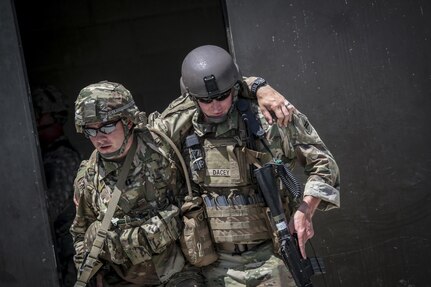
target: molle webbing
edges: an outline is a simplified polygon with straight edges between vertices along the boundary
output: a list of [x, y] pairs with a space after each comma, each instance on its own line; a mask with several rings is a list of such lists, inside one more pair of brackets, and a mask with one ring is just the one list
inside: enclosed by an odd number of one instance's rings
[[239, 205], [229, 206], [207, 207], [206, 209], [214, 239], [216, 243], [229, 242], [245, 244], [254, 243], [258, 241], [262, 241], [270, 238], [270, 234], [267, 227], [263, 207], [259, 204], [252, 204], [250, 205]]

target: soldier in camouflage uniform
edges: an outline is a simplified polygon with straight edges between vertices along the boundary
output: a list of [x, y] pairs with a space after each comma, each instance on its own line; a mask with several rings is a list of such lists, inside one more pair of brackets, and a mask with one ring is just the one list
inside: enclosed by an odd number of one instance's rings
[[204, 200], [212, 236], [218, 255], [218, 260], [201, 270], [207, 281], [207, 286], [296, 286], [291, 275], [278, 255], [273, 244], [274, 238], [262, 205], [262, 200], [251, 172], [252, 165], [261, 165], [275, 160], [282, 162], [292, 169], [297, 161], [303, 165], [305, 173], [308, 177], [302, 199], [298, 203], [289, 202], [286, 191], [280, 183], [280, 193], [285, 204], [286, 214], [290, 216], [290, 231], [297, 233], [301, 254], [305, 258], [305, 242], [314, 235], [312, 218], [316, 209], [327, 210], [338, 207], [340, 203], [339, 186], [339, 169], [333, 157], [305, 115], [295, 110], [292, 120], [286, 127], [270, 124], [259, 110], [254, 100], [241, 100], [241, 106], [247, 105], [257, 117], [265, 132], [266, 148], [262, 141], [250, 139], [246, 126], [239, 110], [239, 96], [248, 98], [247, 93], [254, 94], [267, 83], [261, 78], [255, 78], [248, 89], [230, 55], [219, 47], [207, 45], [195, 49], [186, 56], [182, 65], [181, 87], [185, 94], [161, 114], [151, 120], [152, 124], [166, 133], [181, 145], [190, 167], [189, 171], [198, 192]]
[[73, 181], [81, 160], [81, 156], [72, 145], [64, 133], [63, 126], [67, 119], [67, 107], [63, 99], [63, 95], [57, 87], [50, 85], [37, 85], [32, 88], [32, 98], [38, 132], [39, 142], [41, 147], [44, 170], [48, 190], [47, 197], [49, 218], [55, 234], [54, 242], [58, 263], [60, 273], [61, 285], [65, 287], [72, 286], [76, 277], [76, 271], [73, 262], [73, 255], [74, 251], [71, 234], [68, 231], [75, 215], [75, 209], [72, 201], [73, 193]]
[[75, 191], [77, 206], [76, 218], [70, 230], [73, 235], [76, 253], [75, 258], [76, 267], [81, 269], [105, 214], [125, 158], [133, 143], [137, 145], [135, 154], [125, 182], [125, 186], [113, 217], [111, 227], [108, 232], [103, 249], [99, 256], [104, 265], [94, 278], [99, 286], [166, 286], [198, 286], [200, 278], [192, 273], [183, 272], [185, 261], [177, 242], [181, 229], [177, 199], [179, 194], [176, 170], [173, 160], [168, 157], [162, 142], [156, 140], [153, 134], [145, 127], [135, 128], [142, 120], [142, 116], [134, 102], [131, 93], [121, 84], [104, 81], [87, 86], [81, 90], [75, 104], [75, 122], [77, 131], [89, 138], [95, 148], [90, 158], [82, 163], [75, 180]]

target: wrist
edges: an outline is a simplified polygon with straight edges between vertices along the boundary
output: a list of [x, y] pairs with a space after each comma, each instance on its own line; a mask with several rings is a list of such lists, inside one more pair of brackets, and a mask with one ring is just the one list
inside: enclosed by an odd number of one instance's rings
[[267, 85], [268, 84], [265, 79], [261, 78], [262, 77], [257, 77], [253, 82], [251, 85], [250, 89], [251, 93], [254, 98], [257, 98], [257, 93], [258, 89]]
[[319, 204], [321, 200], [321, 199], [310, 195], [306, 195], [303, 197], [303, 201], [307, 203], [309, 206], [313, 207], [317, 207]]
[[316, 210], [320, 203], [321, 199], [313, 196], [307, 195], [303, 197], [303, 204], [305, 204], [309, 213], [314, 214], [315, 210]]

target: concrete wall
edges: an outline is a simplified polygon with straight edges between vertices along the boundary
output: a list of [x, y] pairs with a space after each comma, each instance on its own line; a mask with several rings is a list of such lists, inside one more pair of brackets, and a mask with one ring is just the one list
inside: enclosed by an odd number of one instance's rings
[[0, 130], [1, 137], [0, 160], [1, 164], [0, 181], [1, 188], [0, 211], [1, 224], [0, 241], [0, 286], [8, 287], [35, 286], [57, 286], [57, 280], [54, 254], [46, 207], [43, 175], [40, 166], [40, 159], [37, 138], [28, 96], [26, 75], [19, 42], [19, 37], [14, 17], [14, 10], [11, 1], [0, 1], [0, 115], [1, 119]]
[[296, 106], [307, 115], [339, 163], [341, 171], [342, 206], [340, 210], [315, 214], [316, 237], [313, 241], [318, 254], [324, 256], [328, 267], [327, 285], [323, 284], [322, 278], [315, 278], [316, 286], [430, 286], [431, 268], [427, 261], [430, 256], [431, 223], [430, 198], [431, 155], [428, 145], [430, 138], [429, 130], [431, 103], [431, 4], [426, 1], [367, 1], [363, 0], [311, 1], [277, 1], [240, 0], [227, 2], [233, 49], [242, 73], [261, 75], [280, 91]]

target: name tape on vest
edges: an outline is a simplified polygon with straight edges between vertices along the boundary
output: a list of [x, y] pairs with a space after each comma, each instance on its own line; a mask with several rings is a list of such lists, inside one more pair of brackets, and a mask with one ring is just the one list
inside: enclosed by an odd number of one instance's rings
[[209, 176], [228, 177], [230, 176], [230, 170], [228, 169], [208, 169]]

